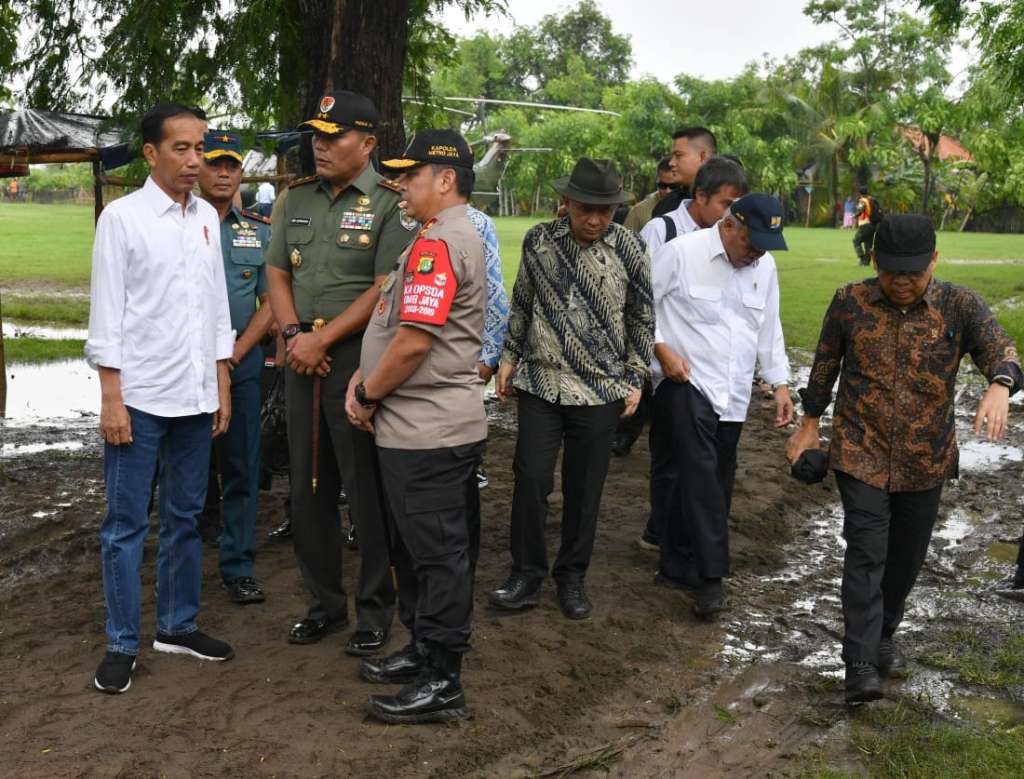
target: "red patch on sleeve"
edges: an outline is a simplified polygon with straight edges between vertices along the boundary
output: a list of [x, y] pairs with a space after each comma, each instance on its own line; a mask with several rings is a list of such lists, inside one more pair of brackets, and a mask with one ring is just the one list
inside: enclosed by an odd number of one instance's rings
[[458, 282], [453, 272], [448, 248], [444, 240], [418, 238], [409, 253], [404, 275], [400, 317], [400, 322], [414, 322], [442, 326], [446, 323], [451, 306], [458, 287]]

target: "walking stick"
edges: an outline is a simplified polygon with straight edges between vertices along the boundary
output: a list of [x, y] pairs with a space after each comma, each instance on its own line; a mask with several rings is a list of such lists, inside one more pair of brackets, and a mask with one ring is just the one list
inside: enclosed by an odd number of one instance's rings
[[[312, 493], [316, 494], [318, 482], [318, 457], [321, 401], [321, 377], [319, 373], [315, 373], [313, 379], [313, 396], [312, 403], [313, 407], [312, 438], [312, 452], [311, 479]], [[313, 321], [313, 332], [320, 331], [325, 325], [325, 320], [318, 318]]]

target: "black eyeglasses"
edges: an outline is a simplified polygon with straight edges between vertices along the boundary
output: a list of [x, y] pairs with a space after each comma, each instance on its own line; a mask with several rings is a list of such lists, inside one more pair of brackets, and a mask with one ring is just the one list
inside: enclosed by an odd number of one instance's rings
[[657, 184], [657, 189], [672, 189], [676, 186], [674, 183], [664, 182], [659, 181]]

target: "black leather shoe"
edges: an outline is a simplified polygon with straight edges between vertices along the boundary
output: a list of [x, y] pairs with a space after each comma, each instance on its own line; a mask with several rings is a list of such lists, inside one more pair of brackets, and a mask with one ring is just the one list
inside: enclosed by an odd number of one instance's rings
[[339, 620], [330, 620], [326, 618], [311, 618], [307, 617], [294, 625], [289, 632], [288, 639], [289, 643], [298, 644], [314, 644], [326, 636], [347, 628], [349, 623], [347, 617]]
[[558, 602], [564, 616], [569, 619], [580, 620], [590, 618], [592, 610], [592, 605], [586, 593], [583, 580], [571, 580], [558, 584]]
[[503, 585], [488, 594], [488, 604], [493, 607], [504, 610], [519, 610], [535, 606], [540, 602], [543, 580], [532, 580], [518, 573], [512, 573]]
[[268, 532], [267, 536], [269, 540], [274, 541], [284, 540], [292, 536], [292, 524], [290, 518], [286, 518], [279, 526]]
[[417, 678], [425, 663], [425, 658], [415, 643], [410, 643], [397, 652], [382, 658], [372, 658], [364, 659], [361, 664], [360, 674], [362, 678], [373, 683], [390, 684], [408, 684]]
[[410, 724], [446, 722], [469, 717], [460, 680], [461, 655], [431, 647], [425, 665], [415, 680], [403, 688], [394, 696], [370, 696], [368, 703], [369, 714], [387, 723]]
[[847, 665], [845, 676], [845, 702], [850, 703], [862, 703], [877, 700], [883, 697], [878, 671], [872, 664], [865, 662], [858, 662]]
[[726, 605], [724, 589], [721, 579], [706, 579], [698, 586], [695, 603], [692, 608], [694, 614], [703, 619], [713, 619], [717, 614], [725, 609]]
[[883, 637], [880, 642], [878, 653], [878, 672], [881, 677], [892, 678], [902, 678], [906, 675], [907, 669], [906, 659], [900, 651], [891, 637], [887, 638]]
[[233, 579], [224, 581], [223, 586], [227, 589], [230, 599], [233, 603], [245, 605], [264, 602], [265, 598], [264, 594], [257, 581], [254, 577], [238, 577]]
[[389, 637], [388, 631], [368, 630], [357, 630], [352, 635], [344, 648], [345, 653], [354, 656], [366, 656], [378, 652], [387, 644]]
[[665, 575], [659, 571], [654, 575], [654, 583], [659, 586], [692, 593], [700, 588], [700, 578], [695, 578], [679, 579]]

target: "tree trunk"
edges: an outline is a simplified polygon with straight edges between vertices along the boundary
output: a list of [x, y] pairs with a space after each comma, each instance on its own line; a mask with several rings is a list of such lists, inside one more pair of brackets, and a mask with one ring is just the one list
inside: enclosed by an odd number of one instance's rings
[[833, 205], [833, 228], [838, 228], [842, 226], [842, 211], [835, 208], [839, 203], [839, 187], [838, 183], [839, 167], [839, 155], [837, 150], [833, 154], [832, 166], [831, 189], [831, 201]]
[[[378, 131], [380, 154], [395, 157], [406, 147], [401, 99], [407, 50], [410, 0], [297, 0], [303, 16], [303, 43], [306, 52], [308, 71], [307, 80], [308, 90], [303, 99], [304, 118], [313, 117], [324, 92], [346, 89], [365, 95], [373, 100], [381, 116], [381, 126]], [[313, 167], [309, 140], [302, 143], [303, 172], [312, 171]]]

